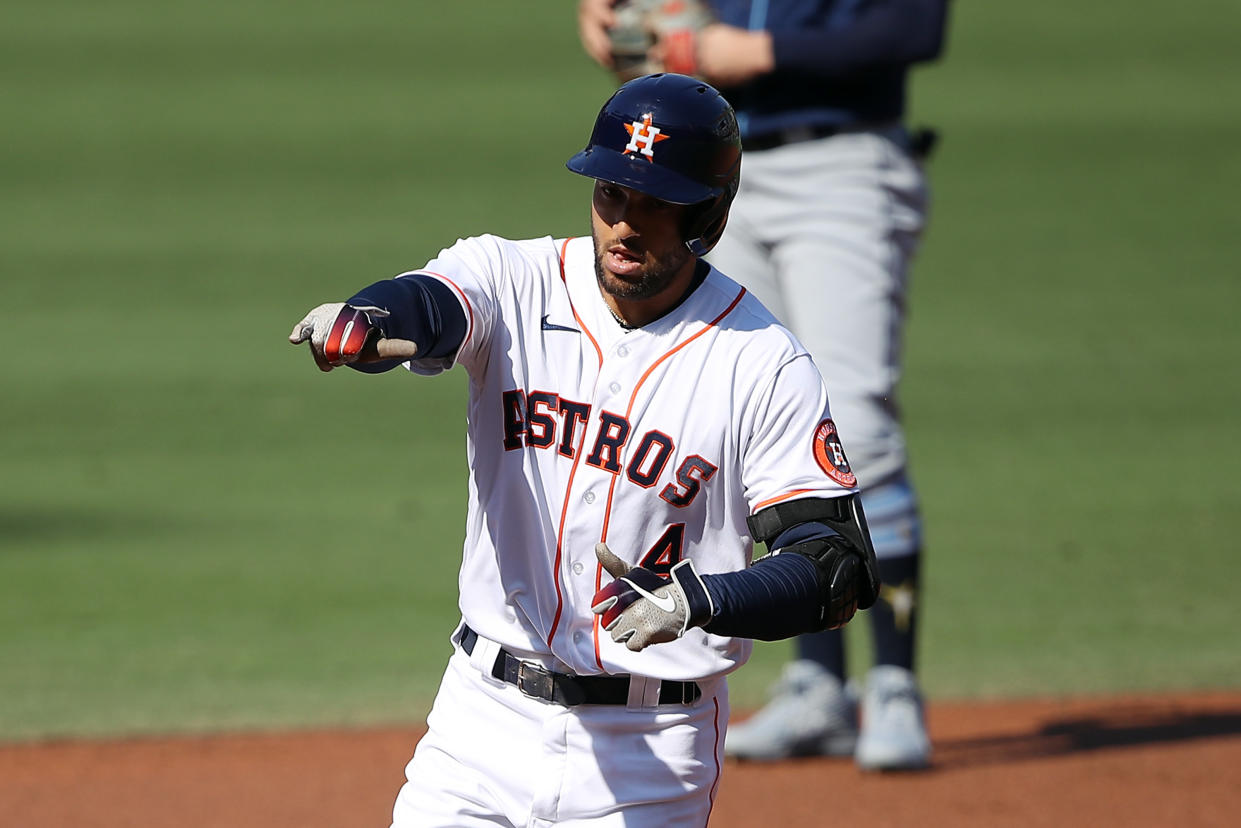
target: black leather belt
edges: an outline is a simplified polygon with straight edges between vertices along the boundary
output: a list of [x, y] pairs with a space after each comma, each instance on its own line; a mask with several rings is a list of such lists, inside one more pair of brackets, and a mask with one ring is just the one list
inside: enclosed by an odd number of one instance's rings
[[856, 126], [851, 128], [840, 126], [822, 125], [818, 126], [800, 126], [754, 136], [742, 137], [743, 151], [759, 151], [773, 149], [784, 145], [829, 137], [850, 129], [856, 130]]
[[[519, 659], [501, 648], [491, 671], [492, 677], [514, 685], [526, 695], [567, 706], [584, 705], [628, 705], [630, 680], [622, 676], [581, 676], [551, 672], [536, 664]], [[660, 705], [692, 703], [701, 697], [702, 691], [696, 682], [661, 681], [658, 699]], [[459, 641], [466, 654], [472, 654], [478, 639], [477, 633], [467, 626], [463, 626]]]

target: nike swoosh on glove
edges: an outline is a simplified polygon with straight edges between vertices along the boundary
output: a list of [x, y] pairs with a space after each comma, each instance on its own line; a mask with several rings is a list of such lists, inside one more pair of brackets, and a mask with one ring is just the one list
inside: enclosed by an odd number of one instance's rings
[[672, 641], [680, 637], [690, 628], [705, 625], [713, 616], [713, 603], [703, 581], [688, 558], [672, 567], [669, 577], [664, 577], [648, 569], [630, 566], [612, 553], [606, 544], [601, 542], [595, 545], [596, 555], [604, 569], [616, 579], [598, 591], [592, 601], [592, 609], [615, 642], [624, 644], [630, 651], [639, 651], [652, 644]]

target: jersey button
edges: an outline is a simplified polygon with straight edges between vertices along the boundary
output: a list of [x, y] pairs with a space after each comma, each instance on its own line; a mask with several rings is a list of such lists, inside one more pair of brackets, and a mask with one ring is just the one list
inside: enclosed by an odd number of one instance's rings
[[619, 393], [621, 389], [620, 383], [612, 382], [609, 386], [610, 391], [613, 393]]
[[583, 573], [584, 567], [581, 562], [575, 562], [572, 566], [573, 573], [579, 575]]
[[594, 502], [596, 497], [593, 491], [588, 491], [583, 494], [583, 499], [586, 503], [590, 504]]
[[629, 352], [628, 348], [623, 344], [618, 347], [616, 352], [618, 356], [623, 357], [627, 356]]

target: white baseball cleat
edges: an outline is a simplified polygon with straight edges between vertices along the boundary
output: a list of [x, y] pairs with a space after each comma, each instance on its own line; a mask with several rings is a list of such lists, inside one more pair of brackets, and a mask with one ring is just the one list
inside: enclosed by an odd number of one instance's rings
[[741, 759], [768, 761], [805, 756], [848, 756], [853, 754], [858, 737], [856, 700], [835, 676], [813, 661], [795, 660], [786, 665], [780, 679], [773, 688], [769, 703], [748, 720], [730, 725], [726, 733], [724, 747], [726, 755]]
[[882, 665], [875, 667], [868, 673], [862, 703], [862, 724], [855, 755], [856, 765], [865, 770], [914, 770], [930, 766], [931, 746], [924, 720], [923, 700], [913, 673], [900, 667]]

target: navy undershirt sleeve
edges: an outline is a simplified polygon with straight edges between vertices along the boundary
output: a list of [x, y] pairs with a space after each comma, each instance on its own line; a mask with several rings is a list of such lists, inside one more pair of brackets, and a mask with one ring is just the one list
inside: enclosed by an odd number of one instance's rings
[[[384, 337], [410, 340], [417, 344], [417, 358], [441, 358], [453, 356], [464, 341], [467, 323], [464, 311], [450, 287], [439, 280], [423, 274], [412, 275], [379, 281], [360, 291], [348, 300], [348, 304], [357, 307], [373, 306], [386, 309], [391, 315], [374, 319]], [[400, 365], [401, 359], [350, 366], [367, 373], [379, 373]]]
[[[773, 555], [760, 559], [747, 569], [735, 572], [703, 575], [702, 579], [711, 598], [714, 610], [712, 620], [703, 627], [709, 633], [770, 641], [778, 640], [821, 629], [823, 598], [822, 574], [817, 563], [805, 555], [790, 553]], [[794, 544], [837, 535], [834, 530], [822, 523], [808, 522], [787, 529], [769, 545], [775, 551]]]
[[943, 46], [947, 0], [891, 0], [861, 5], [847, 25], [835, 25], [825, 28], [780, 28], [777, 21], [770, 22], [776, 64], [778, 69], [798, 69], [828, 76], [848, 75], [877, 65], [904, 65], [933, 59], [939, 55]]

